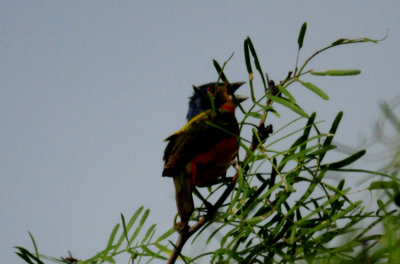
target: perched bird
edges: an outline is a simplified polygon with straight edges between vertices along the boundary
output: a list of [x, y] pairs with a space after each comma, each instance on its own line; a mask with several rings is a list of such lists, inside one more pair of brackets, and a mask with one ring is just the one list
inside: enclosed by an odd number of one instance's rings
[[168, 137], [165, 141], [168, 141], [163, 158], [165, 163], [162, 175], [173, 177], [174, 181], [177, 209], [183, 225], [187, 226], [190, 217], [194, 207], [193, 203], [192, 192], [196, 186], [206, 186], [212, 184], [219, 177], [225, 174], [232, 161], [235, 157], [239, 147], [238, 143], [239, 129], [235, 115], [235, 109], [238, 103], [247, 99], [247, 97], [233, 94], [243, 83], [226, 83], [210, 83], [194, 89], [194, 93], [189, 102], [189, 110], [187, 115], [188, 123], [180, 130]]

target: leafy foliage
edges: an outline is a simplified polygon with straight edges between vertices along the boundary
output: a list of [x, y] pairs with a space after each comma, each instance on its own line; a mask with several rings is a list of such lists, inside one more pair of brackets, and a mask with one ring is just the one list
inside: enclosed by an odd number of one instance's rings
[[15, 247], [18, 251], [17, 254], [28, 263], [36, 263], [40, 264], [45, 263], [41, 260], [47, 260], [58, 263], [85, 263], [89, 264], [100, 263], [117, 263], [115, 259], [119, 255], [128, 253], [132, 262], [138, 261], [138, 262], [146, 260], [148, 264], [153, 260], [167, 260], [171, 250], [167, 248], [169, 245], [164, 241], [176, 231], [172, 228], [168, 230], [160, 236], [155, 238], [156, 225], [154, 224], [150, 226], [144, 234], [143, 233], [144, 226], [150, 211], [140, 207], [126, 223], [125, 218], [121, 213], [121, 220], [122, 224], [117, 224], [113, 229], [107, 243], [106, 248], [102, 250], [92, 257], [86, 260], [78, 260], [70, 255], [70, 257], [64, 258], [55, 258], [39, 254], [37, 250], [36, 242], [31, 235], [35, 250], [35, 255], [22, 247]]
[[[171, 229], [155, 239], [156, 225], [151, 225], [144, 234], [142, 230], [150, 211], [140, 207], [127, 223], [121, 214], [122, 225], [116, 224], [110, 236], [106, 248], [87, 260], [77, 260], [71, 257], [56, 259], [39, 254], [33, 238], [35, 254], [19, 246], [17, 254], [28, 263], [42, 263], [47, 260], [63, 263], [116, 263], [115, 256], [128, 253], [132, 263], [155, 260], [166, 261], [170, 255], [177, 253], [187, 263], [207, 262], [216, 263], [293, 263], [301, 260], [310, 263], [358, 263], [362, 261], [369, 263], [385, 263], [400, 257], [398, 251], [400, 236], [398, 210], [392, 207], [399, 195], [400, 184], [397, 171], [374, 172], [349, 168], [367, 152], [361, 150], [343, 159], [331, 162], [327, 157], [337, 147], [332, 143], [344, 113], [337, 113], [328, 131], [322, 133], [316, 113], [307, 113], [297, 102], [290, 90], [296, 84], [326, 100], [330, 99], [328, 94], [315, 84], [304, 80], [305, 75], [324, 76], [344, 76], [360, 74], [359, 70], [338, 69], [321, 71], [305, 70], [310, 60], [323, 51], [341, 45], [379, 41], [366, 38], [352, 39], [340, 39], [313, 54], [298, 66], [300, 52], [303, 47], [307, 26], [304, 22], [298, 37], [298, 53], [294, 70], [282, 81], [276, 84], [264, 72], [251, 39], [247, 37], [244, 42], [244, 59], [249, 78], [249, 84], [252, 104], [247, 111], [242, 109], [244, 116], [240, 123], [242, 151], [237, 160], [236, 173], [231, 182], [226, 181], [202, 191], [208, 201], [217, 201], [214, 206], [215, 211], [209, 212], [204, 204], [199, 205], [191, 218], [196, 227], [190, 235], [197, 233], [193, 240], [200, 239], [200, 234], [208, 232], [206, 243], [218, 240], [219, 247], [198, 256], [185, 257], [176, 244], [164, 242], [176, 231]], [[355, 189], [346, 185], [345, 179], [329, 180], [326, 175], [336, 171], [351, 173], [365, 173], [381, 178], [371, 182], [368, 191], [373, 192], [384, 190], [386, 195], [381, 199], [377, 199], [377, 210], [365, 209], [362, 201], [354, 201], [350, 195]], [[296, 117], [273, 133], [272, 126], [265, 124], [271, 114], [280, 117], [283, 109], [289, 109]], [[255, 92], [255, 79], [253, 67], [259, 76], [263, 93], [258, 99]], [[228, 77], [222, 72], [227, 62], [221, 67], [214, 59], [213, 63], [221, 80], [226, 81]], [[361, 228], [366, 225], [372, 228], [382, 223], [386, 232]], [[393, 122], [398, 126], [398, 119], [392, 118]], [[187, 236], [179, 246], [184, 246]]]

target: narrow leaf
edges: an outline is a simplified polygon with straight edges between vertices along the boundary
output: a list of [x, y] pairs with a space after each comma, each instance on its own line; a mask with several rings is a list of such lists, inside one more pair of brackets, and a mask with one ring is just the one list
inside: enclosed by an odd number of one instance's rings
[[309, 82], [304, 82], [300, 80], [298, 80], [302, 85], [319, 96], [323, 99], [325, 100], [329, 100], [329, 97], [325, 92], [315, 85]]
[[349, 39], [340, 38], [342, 39], [339, 39], [335, 41], [330, 45], [334, 46], [339, 45], [344, 43]]
[[267, 96], [269, 99], [286, 107], [300, 115], [304, 117], [308, 118], [308, 117], [307, 113], [298, 106], [292, 103], [286, 99], [279, 97], [271, 95], [267, 95]]
[[[326, 138], [323, 144], [324, 147], [331, 145], [332, 141], [333, 141], [333, 137], [336, 132], [341, 120], [342, 116], [343, 116], [343, 112], [341, 110], [336, 116], [334, 122], [333, 122], [329, 132], [329, 134]], [[321, 162], [325, 155], [325, 154], [324, 153], [320, 155], [320, 160]]]
[[151, 241], [151, 237], [154, 235], [156, 224], [153, 224], [147, 231], [142, 240], [142, 244], [143, 244], [147, 241], [146, 240], [150, 238]]
[[396, 188], [396, 184], [392, 181], [374, 181], [376, 182], [371, 182], [369, 187], [368, 188], [369, 190], [380, 189], [389, 189]]
[[106, 248], [108, 249], [112, 247], [116, 234], [119, 228], [120, 224], [117, 224], [114, 228], [112, 232], [108, 241], [107, 246]]
[[305, 34], [306, 32], [307, 27], [307, 23], [305, 22], [304, 22], [301, 28], [298, 38], [298, 44], [299, 50], [302, 48]]
[[148, 254], [148, 255], [158, 259], [165, 260], [167, 260], [167, 258], [165, 258], [165, 257], [158, 254], [149, 249], [147, 246], [141, 245], [143, 246], [141, 246], [144, 252]]
[[110, 256], [102, 256], [101, 260], [102, 258], [102, 262], [103, 261], [114, 264], [116, 263], [115, 259]]
[[[123, 226], [124, 227], [124, 231], [121, 235], [118, 241], [116, 249], [113, 251], [116, 252], [117, 248], [121, 245], [125, 237], [125, 232], [127, 232], [128, 233], [130, 229], [135, 222], [138, 217], [142, 211], [143, 210], [143, 206], [139, 207], [129, 221], [128, 224]], [[122, 213], [121, 216], [122, 217], [123, 217]], [[123, 220], [124, 221], [125, 221], [124, 217]]]
[[32, 234], [28, 231], [30, 237], [34, 246], [35, 254], [38, 259], [39, 259], [39, 254], [36, 242]]
[[306, 125], [304, 129], [303, 135], [301, 137], [302, 141], [305, 142], [304, 145], [301, 146], [301, 150], [302, 150], [306, 149], [307, 143], [306, 141], [308, 140], [311, 129], [314, 123], [316, 116], [316, 112], [312, 113], [308, 120]]
[[156, 242], [155, 245], [160, 251], [166, 253], [168, 255], [170, 255], [172, 252], [172, 250], [171, 250], [165, 246]]
[[344, 69], [342, 70], [329, 70], [322, 72], [315, 72], [313, 71], [309, 72], [313, 75], [322, 76], [346, 76], [357, 75], [361, 73], [361, 71], [356, 69], [347, 69], [349, 70]]
[[175, 228], [172, 228], [170, 229], [163, 234], [158, 238], [157, 239], [156, 241], [159, 242], [167, 238], [171, 235], [176, 232]]
[[222, 81], [225, 81], [223, 82], [227, 81], [227, 79], [224, 73], [223, 72], [223, 71], [219, 64], [216, 60], [213, 60], [213, 64], [219, 75]]
[[378, 43], [379, 40], [376, 40], [368, 38], [350, 39], [349, 39], [342, 38], [335, 41], [331, 44], [331, 46], [335, 46], [343, 44], [347, 44], [358, 43], [367, 42]]
[[378, 199], [377, 202], [378, 205], [381, 210], [385, 211], [385, 206], [382, 200], [380, 199]]
[[121, 217], [123, 229], [124, 231], [123, 233], [126, 240], [128, 244], [130, 244], [129, 241], [127, 234], [128, 231], [127, 231], [125, 219], [123, 214], [121, 212]]
[[337, 189], [342, 190], [345, 183], [345, 181], [343, 178], [339, 183]]
[[36, 264], [45, 264], [39, 258], [35, 256], [27, 250], [25, 248], [19, 247], [14, 247], [16, 248], [21, 252], [16, 254], [18, 255], [26, 261], [26, 262], [34, 264], [35, 263], [30, 260], [32, 259], [36, 261]]
[[295, 97], [285, 88], [287, 87], [281, 86], [279, 84], [278, 88], [279, 86], [279, 89], [283, 95], [284, 95], [288, 98], [291, 103], [296, 104], [296, 102]]
[[250, 38], [249, 37], [247, 38], [248, 46], [249, 48], [254, 60], [254, 64], [260, 75], [263, 83], [264, 88], [266, 89], [266, 84], [264, 75], [259, 62], [254, 46]]
[[353, 163], [364, 155], [365, 155], [366, 151], [364, 150], [362, 150], [350, 156], [349, 157], [337, 162], [329, 164], [326, 164], [322, 167], [326, 167], [329, 169], [339, 169]]
[[253, 118], [261, 119], [262, 117], [263, 116], [259, 113], [255, 112], [248, 112], [247, 114], [250, 116], [255, 117]]
[[247, 70], [250, 76], [251, 75], [253, 74], [250, 58], [249, 51], [249, 47], [248, 40], [250, 39], [248, 36], [244, 42], [244, 53], [246, 65]]
[[148, 208], [144, 213], [139, 223], [139, 225], [138, 225], [130, 239], [130, 243], [132, 243], [136, 238], [143, 226], [143, 225], [145, 222], [150, 212], [150, 211]]

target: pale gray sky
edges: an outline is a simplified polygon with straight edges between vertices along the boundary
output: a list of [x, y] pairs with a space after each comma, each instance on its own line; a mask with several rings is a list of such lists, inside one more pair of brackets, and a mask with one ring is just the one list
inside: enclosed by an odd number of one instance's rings
[[[0, 232], [0, 255], [3, 263], [20, 263], [12, 247], [17, 245], [32, 248], [27, 229], [35, 236], [40, 252], [54, 256], [65, 256], [70, 249], [76, 257], [85, 259], [104, 247], [114, 225], [119, 222], [121, 211], [128, 217], [141, 205], [151, 209], [149, 223], [157, 223], [159, 232], [170, 227], [176, 211], [171, 180], [161, 177], [164, 138], [185, 123], [187, 100], [192, 91], [191, 86], [217, 80], [212, 58], [221, 62], [236, 52], [225, 71], [230, 81], [247, 81], [247, 74], [243, 58], [243, 41], [248, 35], [252, 38], [264, 70], [276, 81], [282, 80], [293, 67], [296, 58], [298, 32], [303, 22], [307, 21], [308, 27], [301, 59], [338, 38], [366, 37], [382, 38], [389, 28], [389, 38], [378, 44], [365, 44], [340, 47], [317, 58], [309, 67], [316, 69], [343, 68], [359, 68], [363, 74], [355, 77], [309, 79], [325, 90], [332, 99], [326, 103], [307, 91], [297, 92], [299, 102], [307, 111], [319, 111], [319, 119], [331, 122], [338, 111], [343, 110], [345, 114], [338, 137], [340, 142], [356, 147], [360, 136], [369, 134], [374, 120], [379, 114], [377, 102], [381, 99], [390, 99], [400, 93], [398, 85], [400, 68], [400, 1], [393, 1], [190, 1], [33, 1], [1, 0], [0, 5]], [[247, 84], [240, 93], [249, 94]]]

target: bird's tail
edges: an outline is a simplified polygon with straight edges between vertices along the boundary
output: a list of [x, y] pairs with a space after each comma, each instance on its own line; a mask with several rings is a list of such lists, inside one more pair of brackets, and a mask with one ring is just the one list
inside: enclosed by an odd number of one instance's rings
[[185, 172], [182, 172], [177, 175], [174, 178], [175, 193], [178, 212], [179, 217], [180, 216], [182, 224], [187, 227], [191, 214], [192, 215], [194, 208], [193, 200], [192, 195], [192, 179], [185, 174]]

